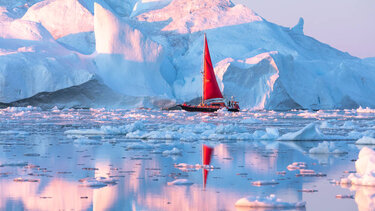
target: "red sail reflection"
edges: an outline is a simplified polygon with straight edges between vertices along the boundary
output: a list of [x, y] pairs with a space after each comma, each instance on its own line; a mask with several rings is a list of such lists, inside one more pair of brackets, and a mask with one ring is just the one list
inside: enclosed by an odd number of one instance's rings
[[[202, 163], [205, 167], [211, 165], [210, 164], [213, 151], [213, 148], [206, 145], [202, 145]], [[207, 182], [208, 170], [205, 168], [203, 170], [203, 185], [205, 189]]]

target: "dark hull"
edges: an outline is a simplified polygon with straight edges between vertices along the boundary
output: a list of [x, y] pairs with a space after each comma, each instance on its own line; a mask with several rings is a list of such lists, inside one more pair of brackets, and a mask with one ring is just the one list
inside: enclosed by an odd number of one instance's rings
[[[202, 106], [193, 106], [185, 105], [187, 106], [181, 105], [177, 105], [179, 106], [184, 110], [190, 112], [214, 112], [222, 108], [224, 107], [218, 107]], [[233, 108], [226, 108], [231, 112], [239, 112], [239, 109]]]
[[210, 107], [206, 106], [208, 107], [193, 106], [189, 106], [179, 105], [183, 110], [190, 112], [214, 112], [221, 108], [219, 107]]
[[233, 112], [239, 112], [239, 109], [233, 108], [228, 108], [227, 107], [228, 111]]

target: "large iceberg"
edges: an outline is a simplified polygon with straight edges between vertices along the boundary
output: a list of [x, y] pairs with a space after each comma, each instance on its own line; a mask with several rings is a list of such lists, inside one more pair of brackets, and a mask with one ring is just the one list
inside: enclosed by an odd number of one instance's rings
[[[296, 26], [288, 28], [271, 23], [243, 5], [233, 3], [229, 0], [46, 0], [21, 1], [11, 0], [0, 4], [0, 102], [10, 103], [24, 99], [21, 104], [32, 102], [36, 106], [42, 95], [32, 98], [36, 94], [48, 92], [48, 98], [43, 98], [43, 105], [56, 102], [63, 107], [77, 106], [104, 107], [148, 107], [159, 106], [164, 107], [172, 102], [188, 101], [201, 97], [202, 75], [203, 33], [207, 34], [211, 55], [219, 85], [226, 99], [234, 96], [240, 103], [241, 108], [285, 110], [290, 109], [335, 109], [366, 107], [375, 108], [375, 100], [372, 96], [375, 91], [375, 63], [373, 58], [363, 60], [340, 51], [303, 34], [304, 22], [302, 17]], [[78, 91], [89, 87], [92, 89], [84, 91], [93, 97], [81, 100], [77, 103], [72, 103], [69, 99], [81, 99]], [[109, 96], [94, 95], [103, 88]], [[68, 93], [69, 98], [59, 97], [57, 93]], [[84, 84], [97, 79], [100, 83], [89, 83], [90, 87]], [[94, 84], [98, 84], [95, 90], [91, 88]], [[76, 86], [80, 88], [68, 89]]]

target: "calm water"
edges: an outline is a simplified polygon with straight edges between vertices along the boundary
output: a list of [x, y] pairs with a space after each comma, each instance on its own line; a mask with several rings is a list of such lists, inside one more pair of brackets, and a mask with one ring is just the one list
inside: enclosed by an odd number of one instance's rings
[[[186, 141], [171, 139], [131, 139], [122, 134], [107, 133], [103, 134], [86, 134], [74, 136], [67, 135], [64, 131], [71, 130], [96, 129], [103, 125], [109, 125], [116, 128], [140, 120], [144, 121], [144, 131], [160, 130], [170, 125], [188, 125], [206, 122], [216, 125], [237, 123], [249, 131], [254, 131], [268, 128], [277, 128], [281, 135], [288, 132], [293, 132], [312, 122], [328, 122], [330, 126], [320, 129], [325, 134], [333, 134], [343, 136], [355, 132], [359, 133], [370, 132], [374, 129], [374, 113], [363, 113], [355, 111], [297, 112], [280, 113], [274, 112], [241, 112], [240, 114], [220, 113], [216, 115], [179, 112], [136, 110], [129, 111], [123, 110], [80, 110], [44, 111], [34, 108], [0, 110], [0, 199], [0, 210], [55, 210], [59, 209], [72, 210], [248, 210], [243, 208], [237, 208], [233, 205], [239, 199], [246, 196], [268, 196], [272, 193], [285, 202], [307, 201], [305, 210], [370, 210], [375, 201], [372, 197], [375, 192], [374, 188], [358, 187], [346, 188], [330, 183], [332, 179], [339, 179], [348, 175], [347, 171], [355, 170], [354, 162], [360, 149], [350, 137], [344, 140], [334, 140], [334, 147], [348, 153], [339, 155], [329, 154], [312, 155], [307, 152], [324, 140], [314, 141], [238, 140], [229, 139], [193, 140]], [[215, 167], [208, 175], [206, 188], [203, 187], [203, 173], [201, 169], [178, 169], [174, 164], [186, 163], [195, 165], [202, 162], [201, 144], [207, 144], [215, 148], [211, 164]], [[298, 176], [299, 170], [289, 171], [286, 166], [294, 162], [306, 162], [308, 169], [327, 175], [319, 177], [306, 177]], [[86, 187], [79, 180], [88, 177], [92, 178], [100, 176], [116, 180], [116, 184], [112, 184], [102, 187]], [[172, 186], [167, 183], [180, 178], [189, 180], [193, 185]], [[251, 183], [259, 180], [269, 181], [273, 180], [279, 184], [256, 186]], [[181, 155], [167, 155], [162, 152], [174, 148], [180, 149]], [[345, 199], [336, 199], [339, 194], [354, 197]], [[142, 147], [134, 147], [136, 143], [143, 143]], [[16, 177], [27, 181], [14, 181]], [[78, 140], [89, 138], [90, 142]], [[305, 192], [301, 190], [313, 190], [316, 192]], [[255, 121], [242, 121], [250, 118]]]

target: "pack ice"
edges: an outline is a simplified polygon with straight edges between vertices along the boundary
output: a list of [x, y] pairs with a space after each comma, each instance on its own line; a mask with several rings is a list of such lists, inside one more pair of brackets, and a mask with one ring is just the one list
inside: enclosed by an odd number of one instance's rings
[[[335, 49], [303, 34], [303, 18], [293, 27], [284, 27], [269, 22], [250, 9], [240, 4], [236, 5], [229, 0], [122, 0], [27, 0], [0, 1], [0, 102], [11, 104], [23, 99], [22, 103], [35, 106], [57, 103], [62, 107], [163, 107], [172, 103], [193, 100], [201, 95], [201, 74], [203, 46], [203, 33], [207, 33], [212, 58], [220, 88], [227, 98], [233, 96], [239, 101], [242, 108], [255, 109], [276, 109], [280, 110], [300, 108], [319, 109], [375, 107], [375, 98], [371, 97], [375, 90], [375, 66], [374, 59], [361, 59]], [[96, 94], [105, 89], [105, 95]], [[61, 99], [61, 94], [69, 96]], [[38, 94], [38, 98], [32, 97]]]

